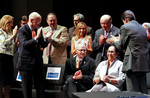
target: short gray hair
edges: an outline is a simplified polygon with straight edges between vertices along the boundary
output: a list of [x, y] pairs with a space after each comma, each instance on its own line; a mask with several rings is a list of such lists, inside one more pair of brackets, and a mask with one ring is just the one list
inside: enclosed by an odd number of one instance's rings
[[84, 15], [80, 13], [76, 13], [78, 14], [74, 14], [74, 16], [72, 17], [79, 16], [81, 22], [82, 21], [83, 23], [84, 19]]
[[150, 31], [150, 23], [146, 22], [141, 25], [143, 26], [147, 26]]

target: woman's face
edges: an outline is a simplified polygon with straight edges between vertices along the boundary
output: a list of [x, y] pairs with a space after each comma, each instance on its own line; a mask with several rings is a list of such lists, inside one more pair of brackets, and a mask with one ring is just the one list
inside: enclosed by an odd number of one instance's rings
[[13, 25], [13, 20], [9, 22], [8, 25], [8, 29], [10, 30]]
[[85, 25], [81, 25], [79, 28], [79, 36], [82, 37], [84, 36], [85, 32]]
[[115, 58], [116, 60], [116, 58], [118, 55], [119, 54], [115, 52], [115, 47], [114, 46], [110, 46], [108, 49], [107, 54], [108, 60], [113, 61]]

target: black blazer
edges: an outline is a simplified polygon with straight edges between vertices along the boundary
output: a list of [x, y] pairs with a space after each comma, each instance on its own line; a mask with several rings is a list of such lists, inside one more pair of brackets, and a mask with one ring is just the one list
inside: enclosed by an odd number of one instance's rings
[[93, 85], [93, 79], [95, 72], [96, 67], [95, 62], [92, 58], [85, 56], [82, 61], [82, 63], [79, 68], [80, 69], [76, 69], [76, 57], [71, 58], [66, 61], [65, 72], [64, 70], [64, 74], [63, 78], [64, 76], [64, 82], [67, 78], [72, 77], [73, 77], [76, 71], [81, 70], [83, 75], [83, 78], [80, 80], [79, 80], [81, 84], [85, 87], [87, 87], [87, 89], [90, 89]]
[[[95, 36], [92, 44], [93, 54], [93, 58], [96, 59], [96, 65], [98, 65], [100, 63], [101, 59], [101, 58], [103, 47], [104, 44], [103, 43], [100, 47], [99, 42], [99, 37], [102, 35], [104, 35], [104, 31], [101, 27], [101, 29], [99, 29], [95, 32]], [[113, 28], [111, 28], [107, 37], [107, 39], [111, 38], [111, 35], [116, 36], [118, 36], [119, 32], [120, 34], [120, 29], [114, 26], [111, 27]], [[111, 45], [107, 43], [105, 45], [104, 56], [104, 60], [108, 59], [107, 58], [107, 53], [108, 47]]]
[[[19, 68], [19, 70], [32, 70], [34, 66], [34, 65], [36, 61], [39, 67], [43, 66], [42, 51], [41, 53], [40, 47], [41, 47], [45, 48], [48, 44], [48, 41], [44, 41], [42, 34], [41, 32], [41, 36], [38, 40], [38, 42], [34, 39], [32, 38], [32, 34], [31, 30], [28, 25], [27, 23], [26, 25], [25, 25], [20, 28], [19, 28], [18, 32], [19, 36], [18, 35], [19, 39], [19, 55], [18, 59], [17, 68]], [[39, 27], [35, 30], [37, 33], [37, 30]]]

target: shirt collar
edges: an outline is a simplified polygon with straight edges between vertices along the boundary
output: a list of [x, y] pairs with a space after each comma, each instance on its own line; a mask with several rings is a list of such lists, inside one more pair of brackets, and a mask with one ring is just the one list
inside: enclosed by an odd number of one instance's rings
[[[79, 60], [78, 55], [76, 58], [76, 62]], [[83, 59], [84, 58], [80, 59], [82, 62]]]
[[29, 24], [28, 22], [27, 24], [32, 32], [33, 29], [32, 28]]
[[[113, 24], [111, 24], [111, 26], [107, 33], [109, 33], [111, 29], [113, 26]], [[105, 32], [106, 32], [106, 31], [105, 30]]]
[[53, 31], [56, 30], [56, 27], [52, 29], [49, 25], [49, 31]]

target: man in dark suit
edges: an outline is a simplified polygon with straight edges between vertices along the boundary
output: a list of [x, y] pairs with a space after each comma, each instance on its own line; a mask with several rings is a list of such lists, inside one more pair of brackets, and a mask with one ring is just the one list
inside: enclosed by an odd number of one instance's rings
[[[67, 57], [69, 58], [73, 56], [70, 54], [71, 46], [71, 40], [76, 34], [76, 27], [79, 22], [83, 22], [84, 20], [84, 18], [83, 14], [78, 13], [73, 16], [74, 20], [73, 18], [74, 27], [70, 27], [68, 33], [69, 35], [69, 39], [67, 43]], [[91, 36], [91, 37], [93, 41], [94, 34], [94, 30], [91, 28], [93, 27], [87, 26], [87, 35]]]
[[18, 60], [17, 69], [18, 67], [21, 75], [22, 83], [24, 98], [32, 98], [32, 76], [34, 79], [34, 85], [36, 89], [37, 94], [37, 98], [44, 98], [44, 86], [43, 81], [44, 83], [43, 70], [43, 63], [42, 56], [41, 52], [40, 47], [44, 47], [43, 48], [47, 46], [49, 42], [43, 39], [41, 32], [42, 27], [38, 28], [40, 29], [37, 28], [41, 22], [41, 18], [43, 18], [36, 12], [32, 12], [29, 16], [29, 22], [25, 25], [21, 27], [18, 31], [19, 37], [18, 35], [19, 41], [19, 56]]
[[85, 44], [79, 43], [77, 47], [77, 56], [69, 59], [66, 61], [66, 65], [64, 73], [64, 80], [65, 82], [63, 86], [63, 90], [64, 98], [72, 98], [72, 92], [76, 92], [85, 91], [89, 89], [93, 86], [93, 78], [95, 71], [96, 66], [94, 60], [92, 58], [85, 56], [86, 54], [86, 48]]
[[125, 52], [123, 64], [124, 65], [122, 71], [125, 72], [126, 72], [126, 80], [127, 90], [130, 91], [136, 91], [144, 93], [148, 93], [147, 88], [146, 78], [146, 74], [149, 70], [149, 56], [147, 40], [147, 35], [146, 31], [136, 20], [135, 16], [133, 12], [129, 10], [127, 10], [122, 14], [122, 18], [124, 25], [121, 26], [120, 31], [120, 39], [118, 43], [117, 39], [113, 36], [112, 35], [112, 39], [107, 40], [108, 43], [114, 43], [114, 41], [116, 46], [121, 52], [122, 50]]
[[111, 35], [115, 36], [119, 36], [118, 35], [120, 32], [119, 28], [116, 27], [112, 25], [112, 19], [110, 15], [103, 15], [100, 19], [100, 23], [102, 28], [97, 30], [95, 33], [95, 37], [93, 41], [92, 47], [93, 51], [93, 58], [95, 59], [96, 65], [96, 66], [102, 61], [107, 59], [107, 53], [108, 47], [111, 45], [107, 43], [106, 44], [106, 39], [108, 39], [112, 36]]

